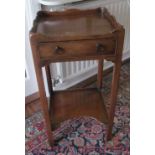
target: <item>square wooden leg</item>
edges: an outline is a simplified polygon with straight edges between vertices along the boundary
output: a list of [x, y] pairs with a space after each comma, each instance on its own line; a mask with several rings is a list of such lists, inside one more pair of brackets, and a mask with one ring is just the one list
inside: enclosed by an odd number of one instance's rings
[[98, 68], [97, 81], [97, 86], [100, 90], [102, 87], [103, 75], [103, 71], [104, 59], [100, 59], [98, 62]]
[[119, 83], [120, 72], [121, 66], [121, 60], [120, 60], [116, 62], [115, 61], [113, 73], [112, 86], [111, 94], [110, 103], [109, 117], [108, 132], [107, 136], [107, 140], [111, 140], [112, 136], [112, 130], [114, 117], [115, 113], [115, 109], [117, 101], [117, 95]]
[[52, 133], [51, 124], [49, 111], [48, 107], [48, 103], [45, 90], [43, 79], [43, 76], [41, 67], [36, 66], [36, 72], [39, 90], [40, 98], [40, 102], [44, 117], [46, 127], [48, 138], [49, 144], [52, 145], [54, 144], [54, 141]]

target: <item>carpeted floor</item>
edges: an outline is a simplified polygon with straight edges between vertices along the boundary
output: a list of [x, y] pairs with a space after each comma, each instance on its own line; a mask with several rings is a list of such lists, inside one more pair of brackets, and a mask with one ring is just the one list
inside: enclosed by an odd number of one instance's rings
[[[54, 135], [55, 139], [60, 139], [59, 143], [51, 148], [48, 144], [47, 139], [46, 131], [43, 117], [41, 112], [37, 112], [32, 116], [26, 119], [26, 155], [56, 155], [54, 154], [61, 155], [129, 155], [130, 153], [130, 104], [129, 106], [130, 100], [130, 65], [131, 64], [127, 63], [121, 67], [121, 72], [120, 83], [119, 87], [118, 100], [115, 114], [113, 130], [113, 140], [106, 142], [105, 140], [106, 130], [106, 126], [94, 118], [90, 117], [85, 117], [75, 118], [71, 120], [68, 120], [62, 123], [60, 127], [55, 131], [54, 130]], [[107, 108], [109, 107], [108, 103], [108, 99], [110, 94], [110, 90], [112, 74], [108, 74], [108, 75], [104, 77], [103, 84], [104, 85], [103, 92], [105, 95], [105, 101]]]

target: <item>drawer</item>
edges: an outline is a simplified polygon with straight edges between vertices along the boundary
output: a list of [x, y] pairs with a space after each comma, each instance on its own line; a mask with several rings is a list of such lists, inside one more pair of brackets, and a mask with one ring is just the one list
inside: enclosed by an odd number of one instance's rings
[[101, 39], [97, 40], [92, 40], [74, 41], [61, 42], [45, 43], [40, 43], [39, 46], [39, 50], [40, 58], [43, 59], [56, 59], [68, 57], [76, 58], [77, 57], [89, 57], [99, 55], [114, 55], [115, 53], [115, 44], [116, 44], [115, 40], [111, 39]]

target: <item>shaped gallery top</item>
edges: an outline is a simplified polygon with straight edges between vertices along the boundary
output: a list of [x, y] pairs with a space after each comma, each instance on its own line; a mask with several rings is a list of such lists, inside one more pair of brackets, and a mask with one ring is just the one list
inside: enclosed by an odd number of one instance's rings
[[113, 33], [122, 27], [109, 12], [105, 8], [101, 9], [102, 8], [98, 8], [96, 9], [84, 10], [72, 9], [64, 11], [57, 11], [53, 12], [45, 11], [40, 11], [38, 12], [35, 20], [34, 21], [33, 26], [30, 32], [30, 37], [36, 38], [38, 42], [39, 41], [61, 41], [74, 40], [103, 38], [107, 36], [113, 35]]

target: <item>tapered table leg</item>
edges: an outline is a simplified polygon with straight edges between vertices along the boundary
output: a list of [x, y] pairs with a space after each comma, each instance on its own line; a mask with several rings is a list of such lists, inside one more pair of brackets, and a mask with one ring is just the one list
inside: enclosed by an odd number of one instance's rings
[[100, 59], [98, 62], [98, 68], [97, 81], [97, 86], [100, 90], [102, 87], [103, 75], [103, 71], [104, 59]]
[[54, 144], [54, 141], [51, 128], [51, 123], [49, 113], [48, 105], [45, 89], [44, 83], [43, 79], [42, 68], [39, 62], [39, 56], [37, 50], [37, 46], [36, 42], [33, 38], [32, 36], [31, 41], [31, 46], [34, 60], [36, 75], [38, 84], [40, 99], [40, 103], [44, 117], [46, 127], [48, 138], [49, 144], [52, 145]]
[[107, 140], [110, 140], [112, 137], [112, 130], [114, 117], [115, 113], [115, 109], [117, 101], [117, 95], [119, 83], [120, 72], [121, 66], [121, 59], [117, 61], [116, 61], [114, 65], [113, 75], [112, 84], [111, 97], [110, 104], [109, 117], [108, 132], [107, 136]]
[[53, 135], [52, 132], [51, 123], [49, 111], [48, 107], [48, 103], [46, 95], [45, 90], [43, 79], [42, 71], [41, 68], [38, 67], [37, 72], [37, 78], [39, 85], [38, 84], [40, 96], [40, 102], [42, 109], [45, 121], [47, 131], [49, 144], [52, 146], [54, 143]]

